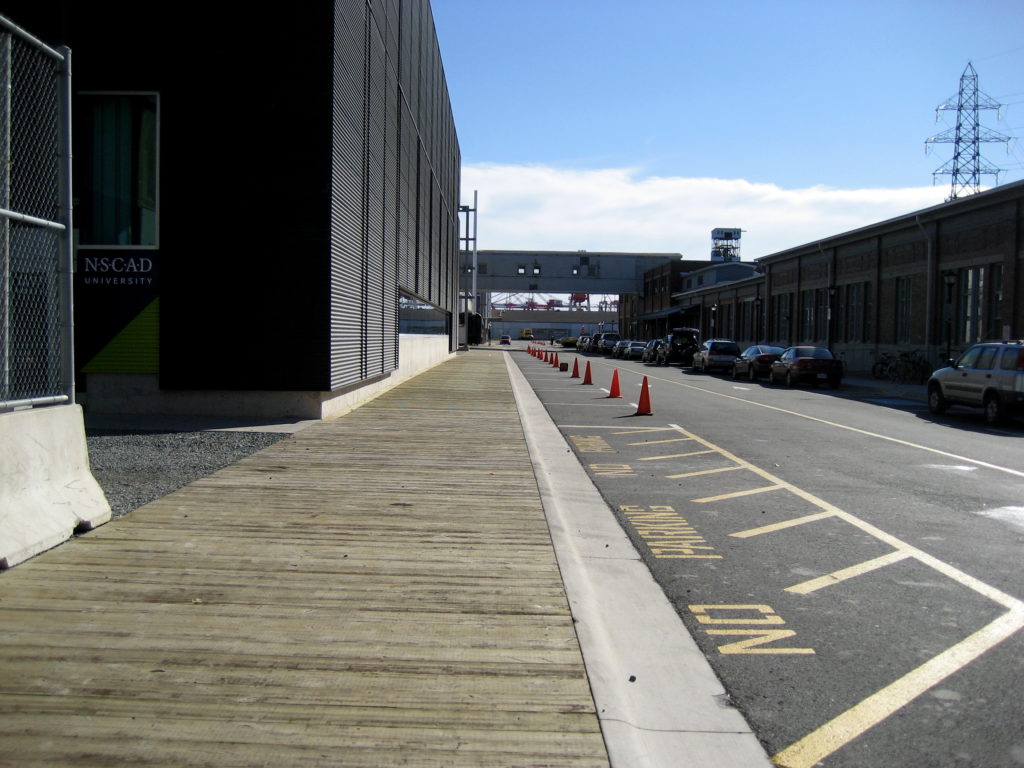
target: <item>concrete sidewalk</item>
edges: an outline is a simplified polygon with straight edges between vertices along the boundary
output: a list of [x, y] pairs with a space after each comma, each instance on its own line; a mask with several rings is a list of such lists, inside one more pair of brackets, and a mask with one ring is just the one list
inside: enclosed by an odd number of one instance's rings
[[604, 504], [540, 407], [504, 353], [476, 349], [426, 372], [337, 420], [316, 423], [240, 462], [0, 575], [0, 765], [39, 766], [125, 764], [248, 766], [601, 766], [718, 765], [768, 765], [766, 757], [737, 711], [723, 705], [722, 689], [663, 597]]

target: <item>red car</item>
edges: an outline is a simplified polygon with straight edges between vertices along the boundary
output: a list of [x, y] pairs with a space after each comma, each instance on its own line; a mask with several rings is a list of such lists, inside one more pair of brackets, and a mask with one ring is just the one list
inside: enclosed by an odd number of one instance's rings
[[814, 346], [796, 346], [784, 350], [778, 359], [771, 364], [768, 380], [771, 385], [784, 380], [787, 386], [793, 386], [799, 383], [809, 383], [813, 385], [826, 382], [833, 388], [839, 388], [843, 374], [843, 363], [834, 357], [828, 349]]

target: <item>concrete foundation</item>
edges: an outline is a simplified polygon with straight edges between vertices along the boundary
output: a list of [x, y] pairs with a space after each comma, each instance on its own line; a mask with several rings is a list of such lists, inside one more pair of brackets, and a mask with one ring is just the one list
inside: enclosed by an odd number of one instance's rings
[[342, 415], [402, 382], [450, 358], [448, 336], [407, 334], [399, 337], [399, 368], [387, 376], [371, 382], [332, 392], [312, 391], [252, 391], [160, 390], [158, 374], [88, 374], [87, 391], [81, 398], [91, 414], [143, 414], [177, 416], [213, 416], [231, 418], [280, 419], [324, 419]]
[[103, 492], [91, 474], [85, 437], [82, 409], [77, 405], [62, 405], [0, 414], [0, 568], [9, 567], [70, 538], [76, 530], [87, 530], [108, 521], [112, 513]]

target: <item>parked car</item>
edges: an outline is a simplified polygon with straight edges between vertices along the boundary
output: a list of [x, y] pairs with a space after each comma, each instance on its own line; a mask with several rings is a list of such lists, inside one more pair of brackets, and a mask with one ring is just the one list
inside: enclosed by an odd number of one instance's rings
[[705, 373], [718, 369], [725, 370], [732, 370], [733, 361], [741, 354], [740, 346], [734, 341], [729, 339], [710, 339], [705, 341], [693, 355], [692, 364], [693, 370]]
[[621, 354], [621, 358], [629, 360], [640, 360], [647, 346], [645, 342], [639, 341], [630, 341]]
[[814, 384], [826, 382], [833, 388], [839, 388], [844, 371], [842, 362], [834, 357], [827, 348], [811, 346], [796, 346], [785, 349], [777, 360], [772, 363], [768, 380], [772, 384], [784, 381], [788, 387], [803, 382]]
[[657, 354], [660, 347], [666, 343], [665, 339], [653, 339], [645, 345], [641, 358], [642, 362], [647, 363], [657, 363]]
[[692, 363], [693, 355], [699, 347], [700, 334], [698, 329], [692, 328], [676, 328], [664, 338], [665, 343], [658, 349], [657, 363], [662, 366], [677, 362], [686, 367]]
[[576, 348], [578, 352], [587, 352], [591, 338], [591, 336], [587, 335], [582, 335], [577, 340]]
[[611, 356], [615, 358], [624, 358], [626, 350], [628, 350], [629, 346], [633, 341], [625, 339], [619, 339], [614, 345], [611, 350]]
[[499, 341], [499, 345], [511, 345], [511, 336], [507, 335], [501, 335]]
[[780, 347], [765, 345], [754, 345], [743, 351], [740, 356], [734, 359], [732, 369], [732, 379], [746, 378], [754, 382], [760, 377], [766, 377], [770, 374], [771, 364], [778, 359], [784, 350]]
[[591, 352], [598, 352], [600, 348], [602, 339], [607, 332], [596, 332], [591, 338], [586, 351]]
[[929, 379], [927, 386], [929, 410], [935, 414], [943, 414], [952, 404], [984, 408], [985, 421], [992, 426], [1010, 416], [1024, 414], [1024, 340], [1009, 341], [989, 342], [974, 345], [948, 366], [934, 372]]
[[595, 351], [602, 354], [610, 354], [615, 345], [620, 339], [619, 334], [607, 332], [602, 337], [599, 347], [594, 350]]

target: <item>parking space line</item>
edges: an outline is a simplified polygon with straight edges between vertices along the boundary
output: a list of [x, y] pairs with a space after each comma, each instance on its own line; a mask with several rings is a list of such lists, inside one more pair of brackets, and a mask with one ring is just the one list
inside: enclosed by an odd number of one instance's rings
[[676, 438], [652, 441], [645, 441], [630, 443], [626, 444], [632, 446], [643, 446], [679, 442], [691, 442], [695, 439], [691, 437], [685, 438]]
[[810, 768], [841, 747], [884, 720], [925, 692], [1008, 638], [1024, 627], [1024, 611], [1018, 602], [1017, 607], [872, 695], [773, 756], [772, 762], [784, 768]]
[[740, 466], [731, 466], [705, 470], [696, 471], [687, 473], [665, 476], [669, 479], [675, 479], [692, 477], [744, 469], [746, 467]]
[[[788, 483], [676, 425], [671, 425], [737, 464], [734, 469], [747, 469], [822, 510], [817, 513], [731, 534], [731, 537], [745, 539], [831, 518], [839, 519], [891, 546], [894, 553], [803, 583], [787, 591], [807, 594], [830, 584], [875, 570], [903, 559], [912, 558], [966, 587], [1008, 609], [1006, 613], [977, 632], [899, 678], [772, 757], [774, 763], [785, 768], [810, 768], [908, 704], [923, 693], [1020, 630], [1024, 627], [1024, 602], [997, 589], [804, 490]], [[985, 465], [993, 469], [1006, 470], [992, 465]]]
[[797, 594], [806, 594], [844, 581], [906, 559], [913, 555], [907, 550], [899, 550], [829, 574], [786, 588], [785, 591]]
[[713, 502], [767, 492], [781, 489], [786, 486], [776, 484], [776, 485], [765, 486], [757, 488], [739, 491], [713, 496], [694, 499], [690, 501], [696, 503], [704, 503]]
[[[636, 429], [619, 431], [612, 433], [619, 435], [634, 434], [647, 433], [661, 431], [678, 431], [675, 426], [671, 425], [666, 427], [653, 427]], [[696, 438], [685, 438], [692, 440]]]
[[639, 458], [638, 461], [647, 461], [667, 459], [678, 458], [715, 453], [715, 451], [710, 449], [695, 451], [687, 453], [648, 457]]
[[729, 536], [737, 538], [748, 538], [789, 528], [824, 519], [835, 516], [835, 512], [827, 511], [788, 520], [773, 524], [730, 534]]

